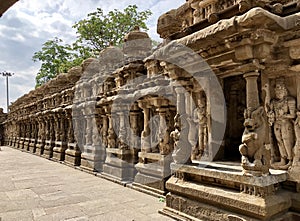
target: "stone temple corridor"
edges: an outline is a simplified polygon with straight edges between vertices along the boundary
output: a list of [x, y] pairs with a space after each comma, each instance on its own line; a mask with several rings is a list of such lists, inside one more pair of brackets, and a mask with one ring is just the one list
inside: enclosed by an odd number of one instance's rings
[[136, 27], [124, 36], [122, 48], [111, 45], [99, 52], [98, 58], [89, 58], [43, 85], [19, 98], [9, 106], [9, 114], [0, 113], [0, 135], [4, 146], [0, 154], [1, 169], [0, 178], [0, 217], [4, 220], [60, 220], [167, 220], [169, 216], [177, 220], [234, 221], [300, 221], [300, 0], [182, 0], [182, 6], [161, 15], [157, 22], [157, 32], [164, 41], [154, 49], [149, 34]]

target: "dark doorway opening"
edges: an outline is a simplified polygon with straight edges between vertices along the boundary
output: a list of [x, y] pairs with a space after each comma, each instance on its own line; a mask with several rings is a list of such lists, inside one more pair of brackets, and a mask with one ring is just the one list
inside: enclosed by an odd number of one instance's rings
[[224, 79], [224, 93], [226, 102], [227, 110], [227, 121], [225, 135], [224, 160], [236, 161], [240, 161], [239, 145], [241, 144], [241, 139], [244, 129], [243, 123], [244, 121], [244, 111], [246, 107], [246, 82], [244, 78], [240, 75], [241, 76], [237, 76], [229, 77]]

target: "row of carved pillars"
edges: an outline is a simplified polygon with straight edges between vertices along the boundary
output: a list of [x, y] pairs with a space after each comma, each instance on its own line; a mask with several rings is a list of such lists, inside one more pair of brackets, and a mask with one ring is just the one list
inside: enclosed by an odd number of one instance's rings
[[[6, 124], [6, 130], [9, 136], [16, 137], [18, 139], [22, 138], [27, 139], [46, 140], [61, 141], [65, 142], [74, 143], [74, 139], [72, 117], [72, 109], [63, 110], [56, 112], [52, 112], [45, 114], [40, 114], [36, 116], [26, 119], [17, 121], [15, 124]], [[16, 131], [16, 133], [12, 133], [11, 131]], [[11, 145], [13, 143], [7, 143]]]

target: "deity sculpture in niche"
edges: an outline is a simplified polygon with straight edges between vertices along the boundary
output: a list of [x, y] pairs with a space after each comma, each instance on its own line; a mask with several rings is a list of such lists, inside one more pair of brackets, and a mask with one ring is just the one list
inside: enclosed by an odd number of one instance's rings
[[287, 169], [292, 164], [293, 158], [293, 149], [295, 142], [295, 137], [294, 124], [293, 122], [296, 117], [296, 103], [295, 98], [290, 96], [286, 87], [285, 82], [283, 78], [277, 78], [274, 91], [275, 93], [275, 98], [271, 101], [268, 113], [268, 120], [270, 125], [273, 125], [274, 129], [274, 133], [279, 150], [280, 156], [280, 162], [276, 162], [272, 164], [272, 167], [279, 169]]
[[196, 138], [198, 141], [194, 142], [197, 144], [192, 147], [192, 159], [200, 159], [203, 155], [204, 154], [208, 154], [204, 151], [207, 151], [208, 136], [207, 123], [206, 99], [205, 95], [200, 95], [200, 96], [197, 101], [197, 106], [193, 112], [192, 121], [192, 123], [196, 129]]

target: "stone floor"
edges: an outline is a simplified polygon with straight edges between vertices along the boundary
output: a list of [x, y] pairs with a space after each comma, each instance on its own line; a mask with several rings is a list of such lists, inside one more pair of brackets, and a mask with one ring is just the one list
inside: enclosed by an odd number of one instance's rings
[[82, 221], [89, 220], [103, 220], [107, 221], [116, 220], [121, 221], [125, 220], [136, 221], [153, 220], [166, 221], [171, 219], [161, 215], [157, 211], [165, 206], [159, 199], [92, 175], [56, 162], [53, 162], [37, 156], [7, 147], [1, 147], [0, 156], [0, 221], [6, 221], [15, 220], [19, 221], [36, 220], [43, 220], [47, 221], [56, 220]]

